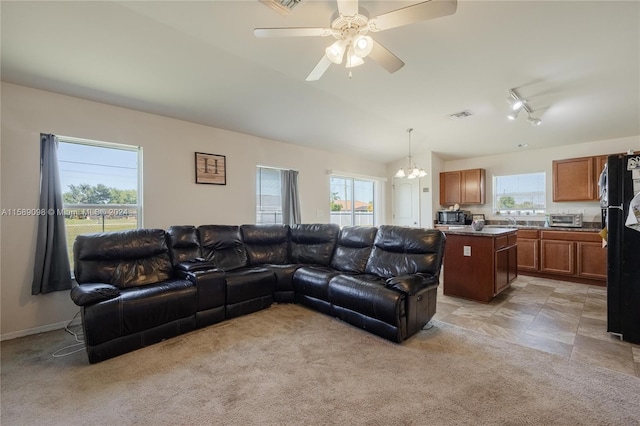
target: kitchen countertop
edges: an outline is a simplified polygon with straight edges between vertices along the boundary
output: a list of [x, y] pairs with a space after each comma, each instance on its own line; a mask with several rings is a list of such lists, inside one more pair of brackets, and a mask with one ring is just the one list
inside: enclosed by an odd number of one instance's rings
[[525, 225], [487, 225], [480, 231], [475, 231], [469, 226], [450, 226], [448, 230], [443, 230], [444, 234], [453, 233], [463, 235], [493, 236], [497, 236], [522, 229], [527, 230], [556, 231], [588, 232], [592, 232], [596, 233], [601, 231], [597, 228], [550, 227], [548, 227]]
[[504, 235], [517, 231], [517, 228], [513, 227], [512, 228], [504, 227], [489, 227], [485, 226], [482, 230], [474, 231], [471, 226], [465, 226], [455, 227], [456, 226], [448, 228], [450, 229], [442, 231], [446, 234], [466, 235], [488, 237], [492, 237]]
[[531, 230], [554, 231], [564, 231], [587, 232], [600, 232], [602, 229], [595, 227], [583, 227], [579, 228], [571, 227], [549, 227], [529, 225], [492, 225], [485, 225], [485, 228], [500, 228], [523, 229]]

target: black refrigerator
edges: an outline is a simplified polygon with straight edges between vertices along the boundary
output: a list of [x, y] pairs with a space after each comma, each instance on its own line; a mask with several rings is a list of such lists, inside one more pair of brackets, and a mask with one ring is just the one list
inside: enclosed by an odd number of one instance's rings
[[607, 331], [620, 336], [623, 340], [635, 343], [640, 343], [640, 231], [626, 226], [631, 201], [640, 190], [640, 168], [634, 172], [634, 167], [640, 167], [640, 155], [612, 155], [608, 157], [606, 172], [606, 190], [604, 202], [606, 207], [607, 237]]

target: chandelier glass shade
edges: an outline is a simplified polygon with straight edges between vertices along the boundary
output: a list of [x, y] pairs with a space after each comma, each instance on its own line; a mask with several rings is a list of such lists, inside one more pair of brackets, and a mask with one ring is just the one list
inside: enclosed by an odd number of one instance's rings
[[406, 130], [409, 134], [409, 153], [407, 158], [408, 162], [406, 168], [401, 167], [394, 176], [398, 178], [402, 178], [413, 179], [423, 177], [427, 175], [426, 171], [413, 162], [413, 159], [411, 153], [411, 132], [414, 130], [411, 128]]

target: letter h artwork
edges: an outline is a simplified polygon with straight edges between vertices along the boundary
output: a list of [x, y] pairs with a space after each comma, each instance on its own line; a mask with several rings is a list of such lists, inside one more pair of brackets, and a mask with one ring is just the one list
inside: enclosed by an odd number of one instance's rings
[[196, 152], [195, 155], [195, 169], [196, 183], [201, 184], [205, 184], [226, 185], [226, 156], [222, 155], [211, 154]]

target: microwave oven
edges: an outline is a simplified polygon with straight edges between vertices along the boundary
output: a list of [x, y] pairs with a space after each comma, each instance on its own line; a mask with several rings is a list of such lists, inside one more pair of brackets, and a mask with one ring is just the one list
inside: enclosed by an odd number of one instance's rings
[[583, 215], [580, 213], [575, 214], [569, 213], [550, 213], [549, 216], [549, 226], [554, 227], [574, 227], [578, 228], [582, 227], [583, 221]]
[[463, 225], [468, 224], [467, 222], [471, 220], [471, 215], [469, 211], [465, 211], [459, 210], [456, 211], [452, 210], [442, 210], [437, 212], [437, 224]]

